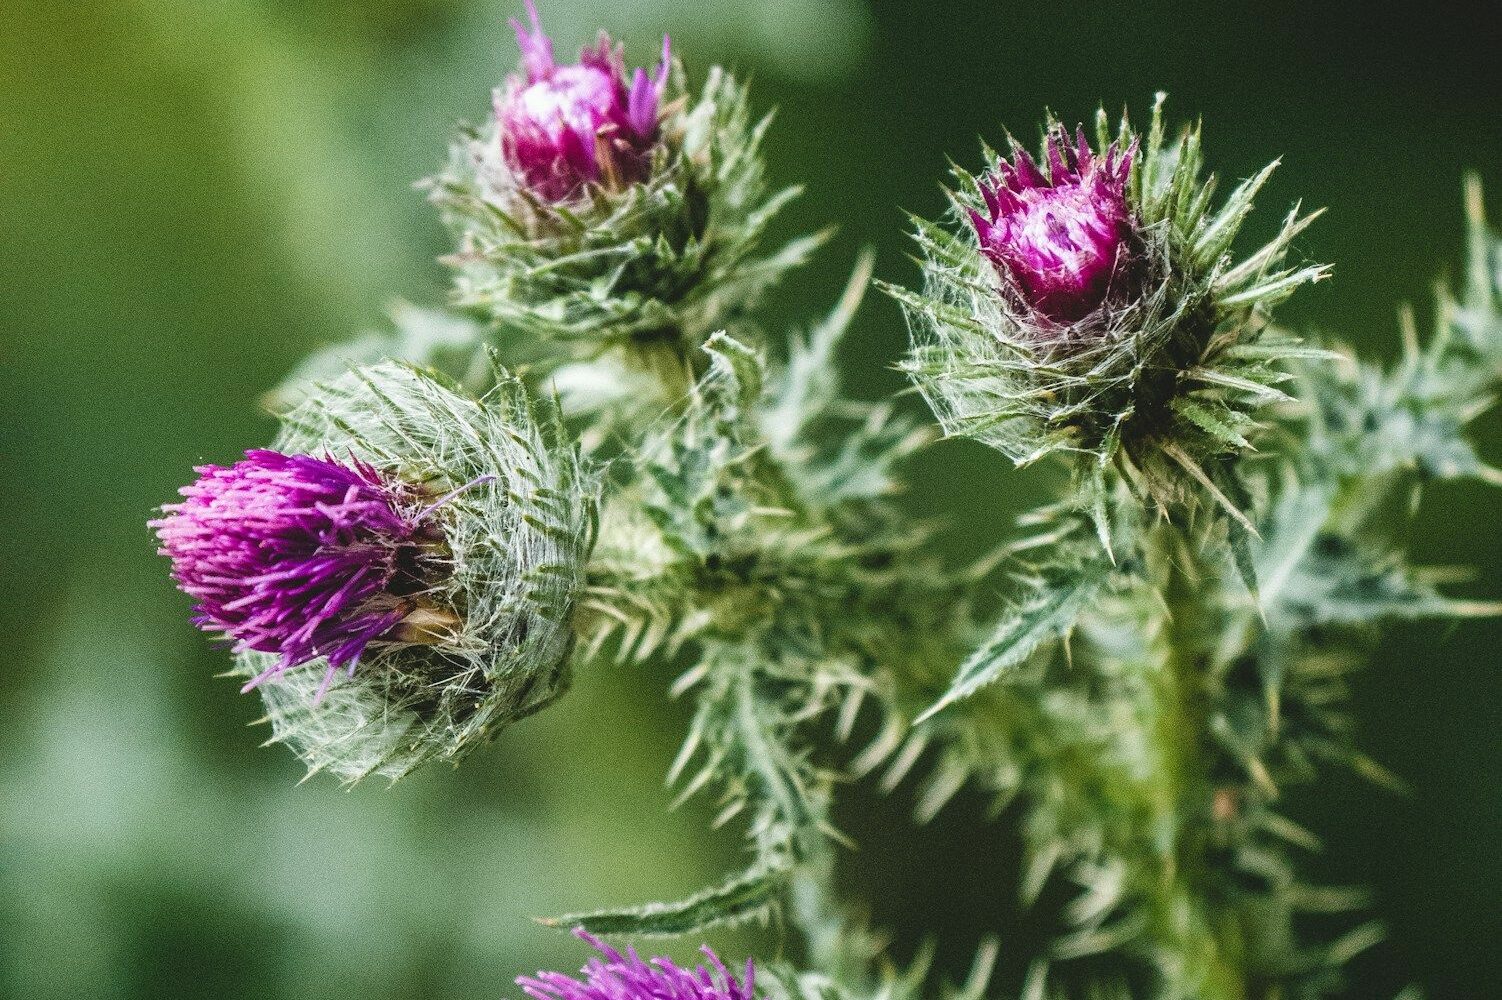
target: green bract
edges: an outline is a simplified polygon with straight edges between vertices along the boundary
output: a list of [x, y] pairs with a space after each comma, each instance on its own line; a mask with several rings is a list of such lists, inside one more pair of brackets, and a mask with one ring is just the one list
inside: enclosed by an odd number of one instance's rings
[[[327, 770], [352, 783], [374, 773], [397, 779], [429, 760], [457, 760], [502, 727], [549, 704], [567, 688], [573, 632], [569, 621], [593, 537], [595, 494], [574, 450], [559, 443], [555, 415], [535, 413], [518, 381], [497, 366], [493, 390], [477, 401], [462, 395], [426, 372], [390, 362], [357, 370], [317, 388], [286, 417], [275, 447], [287, 453], [352, 456], [403, 482], [420, 486], [437, 498], [484, 477], [492, 477], [446, 499], [433, 515], [439, 550], [433, 557], [448, 573], [422, 598], [436, 610], [435, 633], [422, 642], [375, 644], [353, 673], [314, 701], [323, 672], [317, 663], [282, 674], [260, 686], [275, 741], [290, 745], [313, 771]], [[253, 678], [275, 659], [274, 653], [240, 653], [235, 673]]]
[[1466, 274], [1459, 299], [1453, 299], [1448, 290], [1442, 291], [1439, 306], [1446, 336], [1453, 336], [1484, 372], [1489, 386], [1502, 381], [1502, 240], [1489, 228], [1485, 216], [1480, 178], [1472, 173], [1465, 178], [1465, 200], [1468, 247]]

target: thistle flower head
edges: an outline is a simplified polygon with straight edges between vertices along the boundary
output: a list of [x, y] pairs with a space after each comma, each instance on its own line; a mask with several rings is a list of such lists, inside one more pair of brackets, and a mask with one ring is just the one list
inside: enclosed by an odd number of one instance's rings
[[1232, 460], [1250, 445], [1259, 406], [1287, 397], [1277, 386], [1290, 376], [1277, 363], [1309, 352], [1296, 339], [1270, 329], [1270, 310], [1300, 286], [1326, 276], [1327, 268], [1284, 263], [1293, 240], [1314, 218], [1294, 208], [1273, 240], [1238, 262], [1230, 250], [1272, 165], [1242, 183], [1216, 207], [1214, 176], [1203, 176], [1199, 127], [1185, 128], [1174, 141], [1165, 137], [1159, 96], [1149, 129], [1140, 136], [1124, 118], [1115, 130], [1100, 112], [1093, 141], [1050, 120], [1039, 160], [1014, 147], [1010, 161], [991, 156], [994, 173], [979, 179], [956, 167], [955, 221], [975, 234], [919, 221], [924, 285], [920, 292], [891, 289], [908, 311], [915, 347], [906, 366], [948, 434], [979, 439], [1023, 465], [1053, 454], [1075, 456], [1103, 537], [1105, 475], [1115, 468], [1162, 510], [1207, 497], [1247, 526], [1233, 500]]
[[1136, 145], [1122, 153], [1113, 142], [1102, 157], [1094, 155], [1081, 127], [1072, 141], [1062, 128], [1054, 128], [1046, 138], [1046, 174], [1021, 146], [1014, 146], [1012, 161], [1000, 160], [992, 174], [978, 183], [986, 212], [968, 209], [983, 254], [996, 266], [1005, 290], [1020, 308], [1031, 309], [1047, 322], [1068, 323], [1081, 319], [1101, 305], [1110, 293], [1131, 294], [1125, 286], [1132, 259], [1133, 224], [1125, 190]]
[[557, 972], [540, 972], [534, 977], [519, 977], [517, 983], [532, 1000], [751, 1000], [754, 996], [754, 964], [748, 959], [742, 978], [737, 979], [707, 945], [701, 949], [709, 964], [686, 970], [664, 956], [645, 961], [630, 947], [624, 955], [580, 928], [575, 934], [600, 952], [601, 957], [592, 958], [581, 971], [582, 980]]
[[234, 650], [277, 654], [275, 661], [246, 685], [246, 691], [284, 671], [322, 657], [327, 661], [320, 695], [341, 667], [352, 672], [366, 647], [399, 631], [404, 619], [420, 610], [423, 509], [416, 491], [383, 475], [366, 462], [253, 450], [233, 466], [200, 466], [198, 481], [182, 489], [183, 502], [164, 506], [164, 517], [152, 522], [179, 586], [197, 601], [194, 624], [232, 640]]
[[574, 635], [570, 618], [593, 537], [594, 487], [574, 447], [563, 444], [556, 413], [540, 421], [520, 382], [496, 366], [494, 389], [477, 400], [417, 369], [383, 362], [313, 387], [287, 415], [273, 451], [254, 451], [230, 468], [208, 467], [156, 524], [181, 586], [199, 600], [199, 622], [234, 641], [237, 674], [262, 696], [275, 741], [288, 743], [313, 770], [327, 769], [352, 782], [375, 772], [396, 779], [431, 759], [457, 760], [504, 726], [545, 706], [566, 690]]
[[448, 261], [457, 269], [457, 302], [506, 328], [562, 343], [586, 361], [618, 348], [641, 370], [682, 374], [685, 358], [697, 359], [704, 339], [743, 316], [769, 285], [809, 255], [822, 237], [803, 237], [770, 254], [761, 249], [771, 220], [796, 189], [769, 192], [760, 150], [768, 122], [752, 118], [747, 89], [718, 67], [709, 68], [702, 90], [689, 92], [687, 74], [665, 40], [658, 65], [628, 71], [621, 47], [605, 36], [574, 63], [560, 65], [529, 1], [529, 24], [513, 24], [522, 50], [521, 67], [496, 94], [489, 127], [467, 132], [453, 148], [448, 168], [427, 183], [459, 245]]
[[603, 34], [595, 47], [582, 50], [578, 64], [560, 66], [554, 61], [552, 41], [542, 29], [534, 0], [526, 0], [530, 26], [511, 20], [522, 55], [523, 76], [513, 76], [495, 98], [495, 115], [501, 148], [506, 161], [527, 189], [542, 199], [557, 202], [573, 197], [585, 184], [598, 183], [614, 188], [644, 180], [650, 168], [650, 152], [659, 135], [659, 113], [671, 59], [668, 39], [664, 37], [661, 63], [651, 75], [642, 67], [627, 75], [621, 48]]

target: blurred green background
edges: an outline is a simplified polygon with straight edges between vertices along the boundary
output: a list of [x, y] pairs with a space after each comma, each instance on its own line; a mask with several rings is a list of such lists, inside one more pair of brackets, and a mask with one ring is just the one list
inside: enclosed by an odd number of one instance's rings
[[[582, 949], [527, 917], [693, 890], [737, 859], [734, 837], [706, 835], [703, 805], [668, 814], [662, 780], [683, 715], [663, 694], [668, 677], [620, 667], [584, 675], [572, 695], [457, 771], [429, 772], [390, 790], [308, 782], [286, 751], [258, 748], [257, 704], [214, 675], [225, 661], [191, 630], [143, 523], [201, 461], [227, 461], [272, 433], [256, 398], [306, 352], [377, 321], [390, 299], [442, 300], [444, 236], [410, 184], [439, 163], [454, 121], [479, 118], [515, 53], [502, 19], [521, 5], [483, 0], [101, 0], [84, 6], [9, 0], [0, 14], [0, 536], [0, 629], [9, 645], [0, 674], [0, 997], [503, 997], [517, 973], [580, 964]], [[784, 230], [839, 223], [838, 241], [767, 306], [773, 330], [825, 309], [859, 246], [876, 246], [881, 277], [910, 280], [900, 208], [936, 214], [946, 153], [975, 165], [978, 135], [1031, 134], [1045, 104], [1072, 119], [1169, 90], [1172, 113], [1204, 117], [1212, 167], [1234, 178], [1285, 155], [1247, 240], [1265, 237], [1292, 199], [1332, 209], [1299, 249], [1337, 265], [1336, 279], [1296, 299], [1285, 316], [1390, 356], [1398, 301], [1428, 302], [1433, 277], [1459, 268], [1461, 169], [1478, 168], [1502, 207], [1502, 66], [1489, 2], [1458, 10], [1393, 3], [901, 3], [890, 0], [544, 0], [544, 19], [567, 51], [605, 25], [644, 61], [665, 29], [694, 69], [719, 60], [755, 73], [759, 103], [782, 108], [769, 148], [774, 177], [808, 183]], [[1339, 776], [1291, 805], [1328, 843], [1309, 867], [1330, 880], [1371, 884], [1391, 940], [1354, 963], [1350, 997], [1384, 996], [1416, 980], [1436, 999], [1501, 996], [1502, 778], [1500, 626], [1396, 631], [1357, 687], [1364, 744], [1414, 788], [1399, 798]], [[957, 976], [980, 935], [1003, 926], [1003, 966], [1017, 968], [1041, 929], [1016, 914], [1011, 841], [966, 800], [921, 832], [904, 823], [910, 801], [855, 788], [841, 818], [862, 845], [842, 876], [906, 957], [927, 932], [940, 935], [940, 968]], [[942, 542], [956, 558], [990, 542], [1039, 487], [979, 448], [945, 443], [915, 465], [911, 505], [953, 523]], [[1415, 540], [1425, 559], [1477, 565], [1472, 594], [1502, 595], [1502, 544], [1496, 495], [1458, 486], [1433, 495]], [[894, 305], [870, 302], [843, 362], [858, 393], [890, 394], [905, 335]], [[717, 936], [730, 952], [779, 947], [775, 932]], [[1490, 461], [1502, 461], [1502, 420], [1482, 422]]]

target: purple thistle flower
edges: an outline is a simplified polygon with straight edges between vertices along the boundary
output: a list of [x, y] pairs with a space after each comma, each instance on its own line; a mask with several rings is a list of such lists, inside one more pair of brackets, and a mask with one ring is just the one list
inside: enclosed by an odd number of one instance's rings
[[1073, 143], [1063, 128], [1054, 128], [1046, 139], [1047, 176], [1023, 148], [1014, 145], [1012, 162], [1001, 161], [991, 176], [978, 184], [988, 215], [971, 209], [969, 214], [982, 250], [1004, 279], [1006, 291], [1036, 314], [1053, 323], [1068, 324], [1085, 317], [1110, 297], [1129, 277], [1134, 238], [1134, 220], [1127, 200], [1126, 185], [1137, 143], [1122, 153], [1114, 142], [1101, 157], [1093, 153], [1080, 128]]
[[646, 179], [651, 152], [659, 136], [659, 112], [670, 63], [670, 41], [664, 36], [661, 62], [653, 75], [638, 67], [628, 78], [622, 49], [603, 34], [595, 47], [582, 50], [578, 64], [559, 66], [554, 61], [552, 41], [542, 30], [534, 0], [526, 0], [531, 30], [514, 19], [510, 22], [517, 35], [525, 78], [511, 76], [504, 91], [496, 93], [495, 112], [502, 152], [507, 162], [529, 190], [547, 201], [561, 201], [574, 195], [585, 183], [598, 182], [614, 187]]
[[540, 972], [534, 977], [519, 977], [516, 982], [532, 1000], [752, 1000], [754, 993], [754, 965], [748, 958], [742, 980], [737, 980], [707, 945], [700, 949], [709, 961], [711, 968], [700, 965], [691, 970], [681, 968], [668, 958], [658, 957], [645, 962], [632, 948], [624, 956], [580, 927], [574, 933], [604, 955], [590, 959], [582, 971], [585, 978], [581, 980], [556, 972]]
[[286, 670], [322, 656], [329, 662], [320, 697], [340, 667], [353, 671], [366, 646], [391, 635], [416, 605], [395, 593], [402, 586], [413, 589], [422, 536], [421, 522], [429, 511], [416, 508], [417, 496], [401, 484], [388, 481], [367, 463], [253, 450], [231, 467], [207, 465], [196, 468], [198, 481], [180, 490], [184, 502], [163, 506], [164, 517], [152, 521], [179, 588], [196, 600], [194, 623], [201, 629], [222, 633], [236, 649], [280, 653], [280, 660], [245, 685], [245, 692]]

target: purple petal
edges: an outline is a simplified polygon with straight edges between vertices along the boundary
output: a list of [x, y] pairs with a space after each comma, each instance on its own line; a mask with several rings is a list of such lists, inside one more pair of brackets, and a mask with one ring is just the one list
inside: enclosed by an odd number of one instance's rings
[[1077, 168], [1081, 173], [1089, 171], [1093, 160], [1093, 153], [1087, 139], [1082, 125], [1077, 127], [1075, 152]]
[[1017, 186], [1023, 188], [1035, 188], [1048, 186], [1049, 182], [1027, 151], [1019, 146], [1014, 146], [1013, 170], [1017, 179]]
[[702, 949], [710, 965], [685, 970], [663, 956], [645, 962], [633, 948], [623, 955], [580, 929], [575, 934], [600, 951], [602, 956], [589, 959], [582, 971], [582, 980], [552, 972], [539, 972], [536, 976], [519, 978], [517, 982], [524, 992], [535, 1000], [752, 1000], [754, 986], [754, 965], [748, 960], [744, 979], [737, 981], [710, 948]]
[[411, 516], [412, 499], [404, 485], [386, 480], [367, 464], [254, 449], [231, 467], [199, 466], [199, 480], [182, 489], [183, 502], [164, 506], [163, 517], [152, 522], [179, 587], [195, 600], [194, 624], [230, 639], [235, 649], [277, 653], [279, 659], [244, 687], [248, 691], [279, 673], [322, 656], [328, 658], [330, 671], [355, 663], [368, 645], [388, 635], [406, 614], [391, 588], [416, 556], [417, 520]]
[[661, 60], [654, 78], [654, 85], [659, 101], [663, 93], [671, 66], [671, 46], [669, 36], [664, 33]]
[[538, 12], [534, 0], [525, 0], [530, 22], [530, 33], [520, 22], [513, 18], [508, 20], [515, 33], [529, 83], [546, 78], [555, 67], [552, 41], [542, 29]]
[[1023, 303], [1046, 322], [1073, 323], [1097, 309], [1108, 296], [1131, 293], [1129, 277], [1133, 271], [1134, 223], [1125, 185], [1136, 144], [1122, 157], [1113, 143], [1100, 157], [1091, 150], [1081, 127], [1072, 135], [1056, 125], [1045, 138], [1044, 153], [1048, 178], [1025, 150], [1013, 142], [1011, 160], [1001, 162], [979, 189], [990, 219], [973, 209], [968, 212], [984, 255], [993, 262], [1010, 301]]
[[630, 128], [637, 138], [648, 138], [656, 128], [657, 100], [656, 89], [645, 69], [637, 68], [634, 73], [628, 101], [627, 120]]

